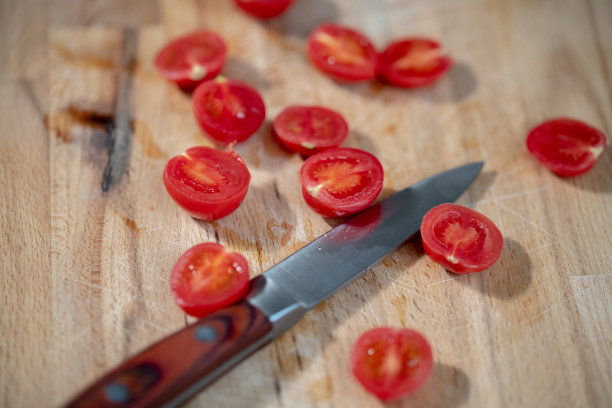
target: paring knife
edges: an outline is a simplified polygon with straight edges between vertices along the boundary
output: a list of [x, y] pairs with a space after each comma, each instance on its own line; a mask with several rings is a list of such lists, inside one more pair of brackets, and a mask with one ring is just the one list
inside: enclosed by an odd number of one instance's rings
[[125, 362], [92, 385], [69, 403], [69, 407], [125, 406], [136, 407], [159, 406], [174, 407], [183, 403], [240, 361], [278, 336], [299, 321], [306, 312], [361, 275], [368, 268], [382, 259], [409, 238], [418, 232], [424, 215], [434, 206], [456, 200], [468, 187], [478, 175], [484, 163], [480, 162], [466, 165], [432, 176], [389, 197], [326, 233], [254, 279], [249, 293], [245, 300], [214, 313], [167, 337]]

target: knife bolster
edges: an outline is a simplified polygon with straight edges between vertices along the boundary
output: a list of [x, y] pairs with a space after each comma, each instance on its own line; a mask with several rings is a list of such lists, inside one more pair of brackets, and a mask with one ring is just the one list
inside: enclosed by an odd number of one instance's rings
[[267, 278], [265, 274], [255, 277], [251, 284], [251, 290], [247, 297], [248, 302], [254, 306], [266, 316], [272, 325], [273, 328], [270, 334], [271, 338], [275, 338], [298, 322], [305, 314], [307, 310], [301, 303], [294, 298], [284, 289], [271, 279]]

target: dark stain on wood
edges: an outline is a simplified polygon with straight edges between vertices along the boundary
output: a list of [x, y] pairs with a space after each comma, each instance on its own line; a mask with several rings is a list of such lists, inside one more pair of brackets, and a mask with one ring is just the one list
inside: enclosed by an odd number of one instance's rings
[[104, 171], [101, 187], [103, 192], [108, 192], [112, 186], [119, 185], [128, 169], [128, 164], [131, 153], [133, 128], [131, 101], [135, 63], [137, 56], [138, 35], [136, 30], [132, 29], [125, 29], [123, 37], [122, 64], [115, 107], [115, 117], [114, 126], [110, 135], [109, 159]]
[[113, 116], [107, 113], [103, 113], [96, 110], [90, 110], [84, 109], [74, 106], [70, 106], [50, 115], [44, 115], [43, 122], [47, 129], [53, 133], [57, 139], [70, 144], [73, 140], [71, 132], [74, 126], [80, 126], [104, 131], [108, 135], [113, 127]]
[[131, 231], [136, 233], [140, 231], [142, 228], [137, 225], [133, 219], [127, 217], [123, 217], [123, 220], [125, 224]]

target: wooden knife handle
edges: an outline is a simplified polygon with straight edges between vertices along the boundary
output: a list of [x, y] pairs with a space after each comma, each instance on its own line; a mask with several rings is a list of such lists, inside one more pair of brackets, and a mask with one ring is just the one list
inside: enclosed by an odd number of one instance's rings
[[263, 313], [245, 300], [208, 316], [160, 341], [124, 363], [100, 379], [67, 404], [67, 407], [139, 407], [158, 406], [166, 404], [173, 406], [185, 401], [198, 390], [214, 380], [223, 372], [265, 343], [264, 336], [272, 330], [272, 324]]

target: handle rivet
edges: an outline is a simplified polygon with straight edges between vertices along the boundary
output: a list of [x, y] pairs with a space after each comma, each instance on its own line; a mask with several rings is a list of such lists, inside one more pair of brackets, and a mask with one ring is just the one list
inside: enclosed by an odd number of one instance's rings
[[203, 326], [198, 327], [195, 332], [195, 336], [198, 341], [205, 342], [211, 342], [215, 340], [217, 336], [217, 331], [212, 327], [207, 325], [203, 325]]
[[110, 401], [114, 403], [124, 403], [128, 401], [130, 397], [130, 393], [129, 389], [125, 385], [118, 383], [111, 383], [106, 386], [104, 391], [106, 398]]

